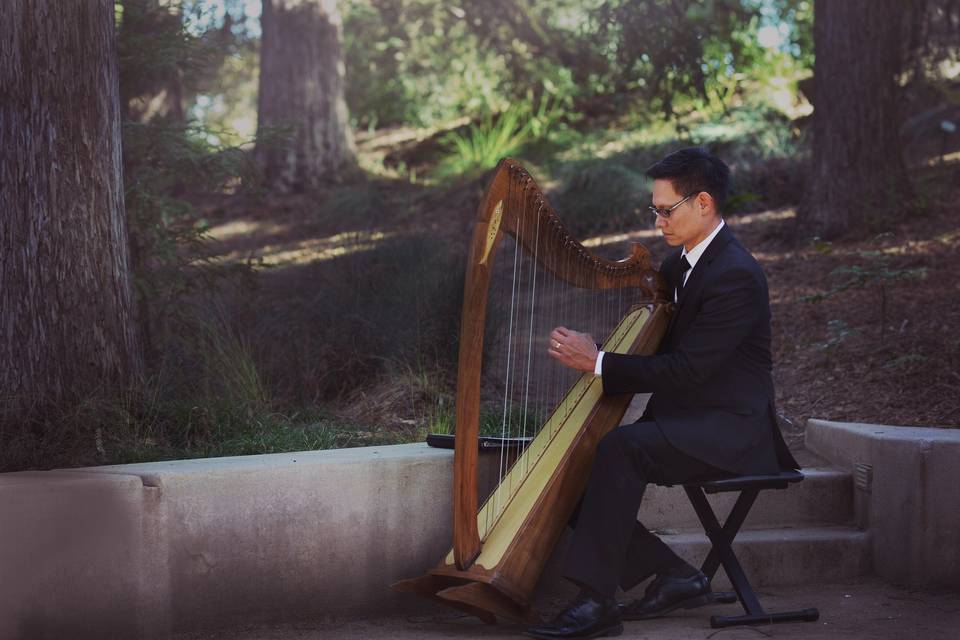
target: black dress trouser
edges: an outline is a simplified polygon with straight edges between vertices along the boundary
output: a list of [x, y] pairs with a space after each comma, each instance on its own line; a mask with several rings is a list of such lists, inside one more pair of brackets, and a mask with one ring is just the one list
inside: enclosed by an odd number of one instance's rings
[[643, 421], [615, 428], [601, 439], [585, 493], [571, 522], [574, 530], [562, 575], [579, 585], [588, 587], [607, 597], [613, 597], [618, 585], [626, 591], [654, 574], [683, 562], [669, 547], [636, 520], [643, 493], [649, 481], [659, 484], [681, 484], [688, 481], [726, 477], [730, 474], [677, 450], [663, 436], [657, 424], [652, 421]]

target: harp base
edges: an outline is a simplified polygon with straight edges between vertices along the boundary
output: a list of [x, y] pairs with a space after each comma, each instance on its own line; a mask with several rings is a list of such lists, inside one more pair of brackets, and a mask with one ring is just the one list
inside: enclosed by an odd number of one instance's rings
[[519, 603], [485, 582], [445, 575], [428, 574], [423, 576], [394, 583], [391, 588], [399, 592], [410, 592], [425, 596], [479, 618], [487, 624], [494, 624], [498, 617], [522, 624], [536, 623], [540, 621], [538, 614], [527, 605]]

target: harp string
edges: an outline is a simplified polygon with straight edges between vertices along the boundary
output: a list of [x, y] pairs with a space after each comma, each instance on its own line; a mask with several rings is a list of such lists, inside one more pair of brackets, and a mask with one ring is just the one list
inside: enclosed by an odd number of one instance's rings
[[[534, 338], [534, 320], [536, 315], [537, 293], [537, 260], [539, 256], [540, 222], [539, 214], [536, 218], [536, 226], [534, 230], [534, 256], [530, 263], [530, 272], [531, 284], [529, 321], [527, 341], [527, 352], [526, 375], [524, 395], [523, 425], [521, 446], [519, 450], [520, 460], [525, 460], [525, 466], [521, 473], [525, 476], [529, 468], [529, 459], [525, 456], [526, 450], [527, 424], [530, 419], [529, 411], [530, 405], [530, 389], [533, 358], [533, 352], [536, 342]], [[528, 199], [525, 192], [523, 200], [523, 217], [526, 218], [527, 206]]]
[[[522, 217], [517, 227], [517, 239], [514, 245], [514, 250], [511, 281], [510, 308], [507, 335], [507, 350], [503, 406], [501, 421], [501, 437], [505, 439], [507, 437], [512, 395], [514, 343], [514, 316], [517, 300], [517, 274], [522, 234]], [[503, 503], [502, 499], [503, 483], [506, 467], [508, 447], [501, 447], [498, 480], [493, 511], [498, 514]], [[514, 186], [512, 180], [508, 189], [508, 203], [511, 207], [510, 215], [516, 215], [513, 205]]]
[[[501, 436], [504, 440], [518, 435], [518, 422], [523, 422], [525, 418], [522, 408], [522, 398], [518, 398], [518, 388], [524, 385], [522, 366], [525, 352], [529, 359], [529, 345], [524, 345], [521, 316], [526, 298], [524, 291], [524, 261], [529, 262], [532, 269], [536, 264], [521, 249], [521, 245], [529, 247], [527, 223], [528, 219], [525, 215], [526, 189], [518, 187], [511, 181], [507, 199], [512, 212], [516, 212], [518, 218], [515, 230], [516, 235], [511, 280], [511, 303], [508, 333], [508, 347], [501, 421]], [[511, 448], [501, 446], [498, 490], [492, 511], [494, 517], [498, 516], [509, 502], [519, 485], [512, 482], [521, 474], [511, 474]]]
[[[514, 417], [513, 412], [515, 401], [515, 388], [517, 375], [516, 363], [521, 345], [517, 342], [520, 305], [522, 301], [522, 289], [523, 257], [520, 250], [524, 239], [524, 217], [517, 210], [517, 198], [518, 190], [512, 181], [508, 189], [507, 200], [511, 216], [516, 216], [514, 252], [510, 279], [511, 297], [507, 336], [507, 355], [501, 419], [501, 438], [505, 441], [509, 438]], [[499, 451], [500, 461], [497, 490], [493, 512], [497, 517], [512, 495], [512, 486], [506, 485], [505, 477], [509, 469], [509, 448], [502, 445]], [[503, 492], [507, 494], [504, 500]]]
[[[538, 400], [537, 405], [542, 411], [549, 401], [550, 385], [553, 372], [548, 370], [542, 371], [538, 378], [537, 386], [538, 390]], [[545, 291], [541, 299], [546, 298], [547, 302], [542, 304], [547, 307], [555, 294], [555, 278], [547, 278], [547, 284], [549, 288], [549, 292]], [[550, 225], [544, 225], [543, 232], [545, 235], [550, 233]], [[537, 212], [538, 218], [542, 216], [542, 209], [537, 205]], [[546, 347], [545, 343], [541, 343], [541, 355]], [[553, 262], [552, 256], [548, 256], [551, 267]]]

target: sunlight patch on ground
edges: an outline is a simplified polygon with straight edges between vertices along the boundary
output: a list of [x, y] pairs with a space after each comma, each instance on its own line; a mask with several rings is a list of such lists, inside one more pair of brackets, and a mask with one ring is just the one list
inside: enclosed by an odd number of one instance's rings
[[890, 256], [898, 257], [921, 256], [931, 255], [943, 250], [944, 246], [950, 247], [960, 241], [960, 231], [955, 231], [942, 234], [936, 237], [928, 239], [907, 239], [900, 243], [884, 247], [871, 248], [862, 246], [843, 248], [830, 247], [829, 253], [837, 257], [854, 258], [864, 260], [879, 259]]
[[288, 225], [282, 225], [272, 221], [258, 221], [254, 220], [238, 219], [214, 226], [209, 229], [210, 235], [221, 241], [235, 238], [243, 236], [250, 236], [256, 234], [271, 235], [283, 232], [288, 228]]
[[942, 155], [935, 156], [919, 162], [912, 166], [915, 168], [924, 167], [935, 167], [947, 163], [952, 163], [960, 161], [960, 150]]
[[778, 262], [793, 256], [782, 253], [776, 253], [752, 250], [750, 252], [757, 261], [767, 264]]
[[470, 123], [470, 118], [464, 116], [438, 126], [422, 128], [401, 126], [382, 129], [373, 132], [361, 131], [356, 134], [357, 145], [365, 150], [372, 150], [385, 149], [392, 150], [395, 146], [405, 143], [420, 142], [435, 135], [461, 127]]
[[385, 240], [396, 236], [397, 232], [382, 232], [350, 231], [323, 238], [314, 238], [292, 242], [272, 244], [250, 251], [242, 252], [231, 252], [221, 259], [227, 262], [246, 260], [253, 261], [255, 266], [293, 266], [325, 261], [351, 254], [369, 251], [375, 249]]
[[[651, 229], [641, 229], [620, 233], [596, 236], [586, 239], [581, 243], [586, 247], [593, 247], [604, 246], [612, 244], [643, 239], [657, 238], [661, 236], [660, 231], [655, 228]], [[733, 228], [756, 223], [796, 218], [796, 211], [793, 207], [734, 217], [729, 221]]]
[[731, 226], [736, 227], [762, 222], [791, 219], [796, 217], [796, 209], [792, 207], [778, 209], [751, 214], [740, 215], [729, 219]]
[[960, 240], [960, 231], [955, 231], [951, 232], [947, 232], [939, 235], [934, 238], [940, 243], [949, 245]]
[[558, 152], [554, 156], [554, 160], [566, 161], [585, 160], [595, 160], [599, 158], [608, 158], [631, 150], [640, 147], [650, 146], [662, 143], [676, 136], [676, 131], [672, 124], [662, 122], [658, 122], [625, 130], [615, 129], [608, 129], [586, 135], [569, 148]]
[[642, 229], [629, 232], [596, 236], [582, 241], [582, 245], [589, 248], [642, 239], [656, 238], [660, 236], [660, 232], [655, 229]]
[[937, 247], [937, 243], [929, 240], [925, 240], [920, 242], [912, 241], [902, 244], [883, 248], [873, 252], [868, 251], [866, 252], [862, 251], [858, 252], [861, 257], [868, 258], [875, 254], [878, 258], [880, 255], [891, 256], [926, 255], [932, 253]]
[[625, 153], [634, 148], [660, 143], [668, 139], [676, 132], [670, 127], [661, 125], [638, 128], [629, 131], [605, 132], [601, 134], [594, 140], [585, 140], [578, 148], [574, 148], [565, 154], [570, 157], [593, 158], [609, 158], [616, 155]]
[[956, 232], [951, 235], [946, 234], [943, 236], [932, 239], [914, 240], [909, 240], [903, 243], [879, 249], [874, 252], [867, 252], [861, 251], [858, 253], [863, 257], [870, 257], [872, 253], [878, 255], [882, 254], [886, 256], [911, 256], [930, 255], [936, 253], [943, 248], [943, 245], [949, 246], [956, 243], [960, 238], [960, 232]]

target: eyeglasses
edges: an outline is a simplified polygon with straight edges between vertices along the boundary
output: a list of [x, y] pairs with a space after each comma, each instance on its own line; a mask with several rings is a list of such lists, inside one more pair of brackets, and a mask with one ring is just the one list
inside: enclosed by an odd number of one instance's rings
[[649, 206], [648, 210], [656, 216], [668, 219], [673, 211], [692, 197], [699, 194], [699, 190], [698, 192], [694, 192], [688, 195], [672, 206], [666, 209]]

